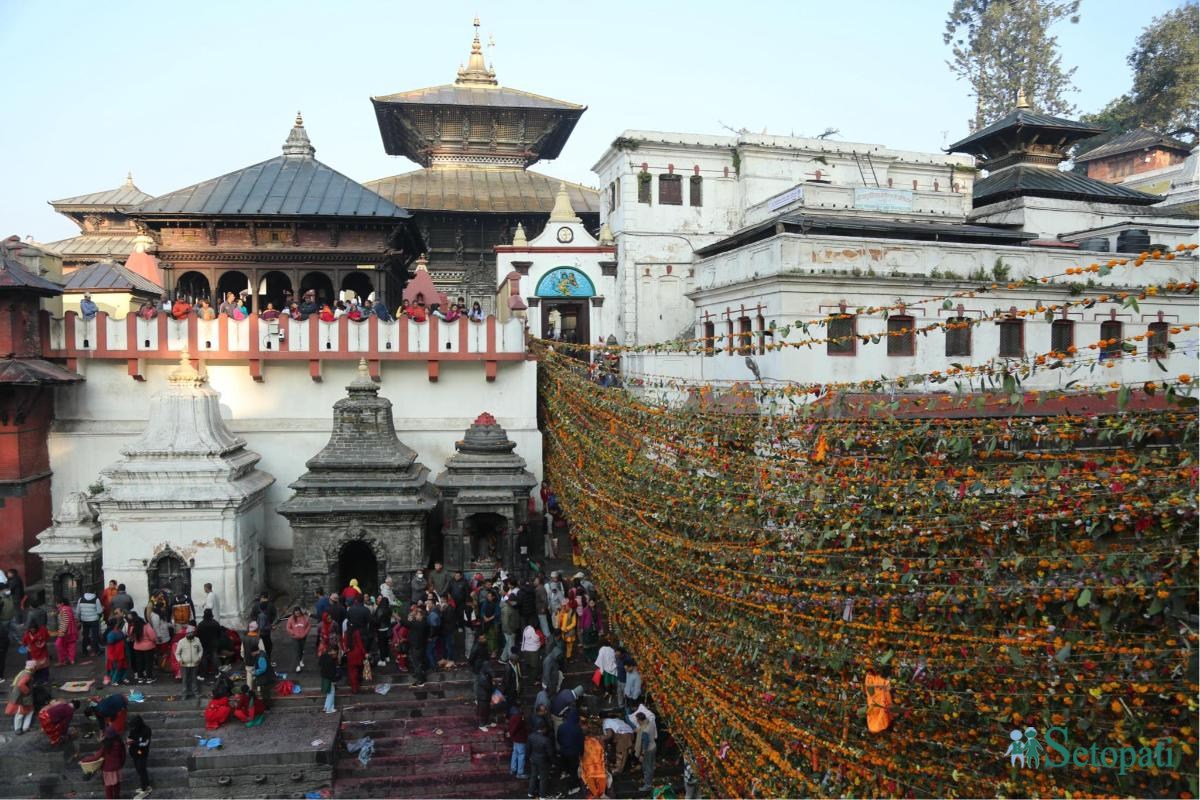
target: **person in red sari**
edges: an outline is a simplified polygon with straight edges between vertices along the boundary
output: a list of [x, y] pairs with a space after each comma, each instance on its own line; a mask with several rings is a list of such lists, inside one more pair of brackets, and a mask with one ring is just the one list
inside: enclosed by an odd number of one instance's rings
[[57, 698], [42, 708], [38, 715], [39, 722], [48, 739], [51, 746], [58, 746], [67, 738], [71, 721], [80, 704], [78, 700], [69, 701]]
[[358, 694], [363, 673], [363, 666], [367, 656], [367, 652], [362, 640], [360, 632], [356, 629], [347, 633], [345, 645], [347, 668], [349, 675], [351, 694]]
[[409, 669], [408, 658], [408, 646], [409, 632], [407, 626], [398, 621], [393, 627], [392, 640], [392, 648], [397, 670], [402, 673], [406, 673]]
[[27, 659], [35, 663], [33, 683], [37, 685], [43, 685], [49, 683], [49, 670], [50, 662], [48, 646], [49, 642], [49, 635], [46, 629], [36, 622], [31, 622], [22, 639], [22, 643], [27, 650]]
[[102, 760], [101, 772], [103, 777], [106, 798], [120, 798], [120, 776], [126, 760], [126, 749], [123, 737], [120, 732], [110, 726], [105, 729], [104, 736], [100, 749], [94, 754], [90, 760]]
[[234, 710], [230, 707], [230, 698], [226, 696], [211, 699], [204, 713], [205, 726], [206, 730], [215, 730], [228, 721]]
[[178, 642], [186, 636], [187, 629], [187, 625], [181, 625], [177, 629], [166, 650], [166, 659], [175, 680], [180, 680], [182, 675], [181, 666], [175, 654], [175, 647]]
[[110, 580], [107, 586], [100, 595], [100, 599], [104, 614], [104, 618], [108, 618], [111, 606], [111, 602], [113, 598], [118, 592], [118, 584], [116, 580]]
[[57, 653], [57, 662], [59, 666], [75, 664], [77, 653], [77, 645], [79, 634], [79, 627], [76, 615], [70, 604], [64, 598], [57, 598], [58, 635], [55, 642]]
[[248, 687], [242, 686], [239, 695], [239, 701], [233, 712], [233, 716], [247, 725], [251, 726], [260, 723], [265, 713], [264, 701], [256, 695], [250, 692]]

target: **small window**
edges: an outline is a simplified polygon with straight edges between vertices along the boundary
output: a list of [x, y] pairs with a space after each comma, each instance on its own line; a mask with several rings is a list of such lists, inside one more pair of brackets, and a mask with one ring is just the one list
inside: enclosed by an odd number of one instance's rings
[[1051, 329], [1051, 350], [1055, 353], [1069, 354], [1075, 343], [1074, 338], [1074, 331], [1075, 325], [1074, 321], [1067, 319], [1057, 319], [1052, 322]]
[[692, 175], [689, 181], [689, 205], [693, 207], [698, 207], [702, 206], [702, 198], [703, 180], [701, 176], [697, 175]]
[[712, 322], [705, 322], [703, 325], [703, 331], [704, 343], [703, 341], [704, 352], [706, 356], [713, 356], [715, 352], [715, 324]]
[[619, 176], [615, 179], [615, 186], [613, 206], [615, 208], [620, 207], [621, 197], [621, 180]]
[[651, 188], [652, 176], [646, 171], [638, 173], [638, 203], [651, 204]]
[[892, 356], [913, 356], [915, 352], [915, 341], [914, 318], [906, 315], [890, 316], [887, 322], [887, 355]]
[[1000, 336], [999, 356], [1005, 358], [1019, 358], [1024, 356], [1024, 319], [1006, 319], [999, 322]]
[[762, 355], [766, 354], [766, 340], [765, 319], [761, 314], [756, 317], [756, 324], [757, 354]]
[[735, 337], [734, 332], [734, 320], [731, 318], [726, 321], [726, 332], [724, 348], [727, 354], [732, 355], [735, 353], [734, 341]]
[[1122, 357], [1123, 345], [1121, 340], [1123, 336], [1123, 325], [1120, 321], [1110, 320], [1102, 323], [1100, 327], [1100, 337], [1103, 342], [1101, 346], [1100, 360], [1116, 359]]
[[971, 321], [964, 317], [952, 317], [947, 320], [945, 328], [946, 339], [945, 344], [945, 357], [971, 357]]
[[753, 351], [753, 345], [752, 322], [749, 317], [740, 317], [738, 321], [739, 331], [738, 354], [743, 355], [750, 355]]
[[1149, 352], [1151, 357], [1158, 359], [1167, 357], [1170, 351], [1169, 344], [1170, 327], [1168, 323], [1164, 322], [1155, 322], [1150, 324], [1148, 329], [1149, 337]]
[[852, 315], [840, 315], [829, 321], [828, 328], [827, 355], [852, 356], [856, 354], [856, 317]]
[[659, 186], [659, 196], [658, 200], [660, 205], [682, 205], [682, 185], [681, 176], [674, 174], [664, 174], [658, 176]]
[[610, 184], [608, 194], [608, 209], [610, 214], [615, 209], [616, 205], [616, 184], [615, 181]]

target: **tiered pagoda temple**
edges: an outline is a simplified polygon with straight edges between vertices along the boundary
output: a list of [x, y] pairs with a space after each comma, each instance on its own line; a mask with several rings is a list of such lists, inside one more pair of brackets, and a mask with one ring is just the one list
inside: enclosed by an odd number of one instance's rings
[[44, 246], [62, 256], [64, 272], [68, 273], [83, 266], [102, 261], [123, 262], [134, 251], [138, 232], [133, 221], [128, 216], [129, 209], [153, 197], [135, 186], [131, 172], [122, 185], [112, 189], [56, 200], [49, 202], [55, 211], [72, 220], [80, 229], [80, 235], [48, 243]]
[[[510, 243], [519, 223], [531, 239], [545, 228], [561, 180], [528, 170], [532, 164], [557, 157], [587, 107], [499, 85], [495, 72], [486, 66], [477, 27], [468, 60], [453, 83], [372, 98], [386, 153], [406, 157], [420, 165], [422, 169], [366, 183], [367, 187], [410, 211], [427, 246], [428, 268], [436, 284], [448, 294], [479, 302], [488, 311], [494, 311], [496, 270], [493, 246]], [[599, 230], [599, 194], [593, 189], [567, 183], [571, 204], [593, 236]]]

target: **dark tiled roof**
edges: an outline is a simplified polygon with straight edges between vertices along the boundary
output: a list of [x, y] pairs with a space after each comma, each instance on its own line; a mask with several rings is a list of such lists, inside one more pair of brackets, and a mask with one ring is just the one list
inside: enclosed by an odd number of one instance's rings
[[775, 235], [777, 225], [782, 225], [786, 233], [881, 238], [926, 241], [963, 242], [1018, 245], [1036, 238], [1036, 234], [987, 226], [938, 222], [922, 222], [881, 218], [846, 216], [820, 216], [793, 213], [781, 215], [737, 232], [729, 237], [697, 250], [696, 255], [703, 257], [727, 251], [749, 243], [766, 239]]
[[[474, 212], [549, 213], [553, 208], [560, 180], [528, 170], [460, 167], [423, 169], [369, 182], [365, 185], [398, 205], [411, 209]], [[576, 184], [566, 183], [572, 206], [577, 213], [599, 213], [599, 192]]]
[[131, 216], [316, 216], [374, 218], [409, 218], [408, 212], [310, 156], [284, 155], [154, 198], [129, 211]]
[[973, 188], [973, 203], [975, 207], [1018, 196], [1034, 196], [1067, 199], [1078, 199], [1098, 202], [1149, 205], [1160, 201], [1160, 197], [1083, 176], [1077, 173], [1030, 166], [1015, 166], [997, 172], [977, 181]]
[[1075, 158], [1077, 164], [1097, 159], [1155, 147], [1179, 151], [1185, 154], [1191, 152], [1192, 146], [1177, 139], [1157, 133], [1145, 128], [1140, 127], [1126, 132], [1103, 144]]
[[81, 376], [51, 362], [36, 358], [2, 358], [0, 362], [0, 385], [20, 385], [65, 384], [78, 382], [82, 380]]
[[1082, 135], [1093, 135], [1105, 132], [1104, 128], [1089, 125], [1076, 121], [1040, 114], [1024, 109], [1016, 109], [998, 120], [965, 138], [946, 147], [945, 152], [973, 152], [975, 144], [991, 137], [1001, 131], [1012, 128], [1041, 128]]
[[152, 195], [145, 193], [135, 186], [130, 179], [125, 184], [114, 189], [51, 201], [50, 204], [55, 207], [84, 206], [97, 206], [107, 208], [132, 206], [152, 198]]
[[63, 289], [61, 285], [28, 271], [22, 264], [9, 254], [7, 247], [0, 245], [0, 292], [7, 290], [22, 290], [32, 292], [44, 296], [56, 296], [62, 294]]
[[64, 290], [68, 292], [96, 291], [101, 292], [109, 291], [141, 293], [157, 296], [163, 293], [162, 287], [119, 264], [109, 261], [103, 261], [80, 268], [67, 276]]
[[582, 110], [583, 106], [507, 87], [447, 84], [371, 98], [374, 103], [476, 106], [496, 108], [516, 108], [566, 110]]
[[125, 258], [133, 251], [135, 235], [123, 236], [114, 236], [90, 234], [85, 234], [67, 239], [46, 243], [43, 246], [64, 257], [85, 256], [101, 259], [115, 257]]

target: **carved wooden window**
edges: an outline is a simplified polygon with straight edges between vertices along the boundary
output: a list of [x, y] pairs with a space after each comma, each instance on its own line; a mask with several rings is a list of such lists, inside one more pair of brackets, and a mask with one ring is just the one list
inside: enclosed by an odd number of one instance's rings
[[682, 205], [682, 183], [681, 176], [673, 174], [664, 174], [658, 176], [659, 188], [659, 196], [658, 200], [660, 205]]
[[887, 355], [892, 356], [913, 356], [915, 352], [915, 322], [913, 317], [906, 315], [893, 315], [887, 321]]
[[698, 175], [694, 175], [689, 178], [689, 205], [693, 207], [698, 207], [702, 206], [703, 178]]
[[1123, 336], [1123, 322], [1112, 320], [1102, 322], [1100, 329], [1100, 337], [1104, 342], [1101, 347], [1100, 356], [1101, 360], [1122, 358], [1123, 348], [1121, 340]]
[[1152, 358], [1164, 358], [1168, 356], [1170, 351], [1169, 345], [1170, 327], [1168, 323], [1164, 322], [1155, 322], [1150, 324], [1148, 329], [1149, 337], [1149, 353]]
[[829, 321], [828, 328], [827, 355], [835, 356], [854, 356], [856, 352], [856, 317], [852, 315], [841, 315]]
[[1074, 344], [1075, 326], [1074, 321], [1067, 319], [1057, 319], [1051, 323], [1051, 350], [1056, 353], [1069, 353]]
[[998, 323], [1000, 330], [999, 356], [1006, 358], [1021, 358], [1024, 353], [1024, 319], [1003, 319]]
[[952, 317], [947, 320], [945, 331], [945, 357], [970, 357], [972, 344], [972, 329], [969, 319], [962, 317]]

